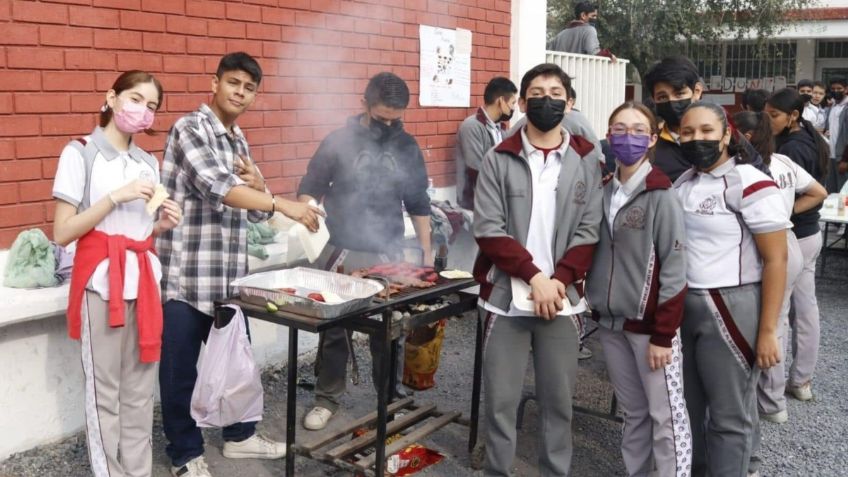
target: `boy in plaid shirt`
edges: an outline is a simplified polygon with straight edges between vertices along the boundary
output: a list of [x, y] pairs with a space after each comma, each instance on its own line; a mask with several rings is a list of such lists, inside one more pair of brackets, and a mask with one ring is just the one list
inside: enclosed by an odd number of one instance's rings
[[[169, 442], [166, 451], [172, 462], [171, 475], [183, 477], [211, 477], [203, 457], [203, 438], [190, 413], [191, 396], [197, 377], [196, 365], [201, 345], [206, 339], [213, 322], [214, 301], [228, 296], [228, 283], [247, 273], [247, 223], [267, 220], [277, 210], [317, 231], [319, 210], [308, 205], [271, 195], [260, 172], [250, 157], [247, 141], [235, 121], [255, 100], [262, 74], [259, 64], [247, 54], [239, 52], [223, 56], [212, 82], [212, 101], [177, 121], [168, 135], [162, 169], [162, 181], [169, 194], [184, 210], [184, 221], [174, 229], [159, 236], [157, 246], [162, 262], [163, 311], [164, 325], [160, 380], [163, 426]], [[285, 456], [285, 444], [273, 441], [255, 432], [255, 421], [225, 426], [223, 456], [231, 458], [256, 458], [275, 459]]]

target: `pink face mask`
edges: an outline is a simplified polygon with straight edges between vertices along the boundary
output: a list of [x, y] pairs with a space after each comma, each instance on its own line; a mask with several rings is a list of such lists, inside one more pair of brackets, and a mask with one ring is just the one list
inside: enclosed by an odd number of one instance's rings
[[120, 111], [114, 111], [114, 117], [115, 123], [120, 131], [130, 134], [134, 134], [148, 129], [153, 125], [154, 119], [154, 112], [149, 109], [144, 105], [130, 101], [122, 101], [122, 107]]

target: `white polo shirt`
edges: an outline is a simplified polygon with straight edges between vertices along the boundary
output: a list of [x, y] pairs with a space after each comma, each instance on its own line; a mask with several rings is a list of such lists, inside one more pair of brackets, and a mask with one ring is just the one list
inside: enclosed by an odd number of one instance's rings
[[614, 227], [615, 219], [619, 210], [628, 202], [637, 186], [643, 182], [645, 178], [652, 170], [652, 166], [649, 161], [644, 161], [632, 176], [624, 183], [620, 182], [619, 177], [619, 170], [617, 170], [613, 178], [613, 191], [611, 196], [608, 214], [609, 219], [608, 225], [612, 237], [614, 234]]
[[[98, 151], [91, 167], [90, 184], [86, 184], [86, 167], [84, 158], [78, 149], [69, 145], [62, 150], [54, 182], [53, 197], [78, 207], [82, 204], [94, 204], [109, 193], [138, 178], [146, 179], [153, 183], [159, 183], [158, 163], [155, 158], [133, 144], [128, 151], [119, 152], [108, 142], [101, 128], [96, 128], [92, 134], [82, 139], [86, 142], [96, 144]], [[138, 241], [144, 240], [152, 233], [155, 217], [151, 217], [145, 212], [145, 200], [139, 199], [117, 205], [94, 229], [110, 235], [123, 235], [130, 239]], [[128, 251], [126, 255], [123, 298], [130, 301], [137, 298], [139, 272], [136, 253]], [[103, 300], [109, 300], [108, 257], [98, 265], [89, 282], [87, 288], [98, 293]], [[148, 252], [153, 273], [158, 285], [161, 280], [161, 265], [155, 254]]]
[[762, 275], [762, 264], [752, 234], [768, 233], [791, 228], [782, 195], [772, 179], [752, 166], [745, 164], [736, 164], [736, 159], [732, 158], [711, 172], [698, 172], [692, 169], [680, 176], [675, 185], [683, 207], [687, 238], [687, 278], [689, 287], [699, 289], [731, 287], [760, 282]]
[[[525, 247], [532, 256], [534, 265], [539, 268], [541, 272], [550, 277], [554, 273], [556, 261], [553, 255], [553, 244], [556, 228], [556, 196], [562, 160], [570, 140], [569, 134], [563, 129], [563, 142], [559, 149], [550, 151], [545, 159], [544, 152], [535, 148], [529, 141], [523, 128], [521, 132], [523, 147], [531, 174], [531, 189], [532, 207], [527, 239]], [[517, 309], [514, 303], [509, 304], [511, 309], [507, 312], [481, 299], [484, 309], [496, 314], [506, 316], [528, 316], [528, 311]]]
[[776, 184], [781, 193], [788, 218], [792, 216], [796, 195], [805, 193], [816, 181], [807, 171], [788, 157], [784, 155], [775, 153], [771, 155], [769, 169]]

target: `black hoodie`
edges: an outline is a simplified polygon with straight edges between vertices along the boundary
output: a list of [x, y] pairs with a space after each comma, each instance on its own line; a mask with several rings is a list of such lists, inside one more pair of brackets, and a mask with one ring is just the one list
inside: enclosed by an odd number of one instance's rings
[[[786, 136], [782, 135], [777, 137], [778, 147], [778, 153], [786, 155], [803, 168], [819, 182], [823, 181], [824, 171], [820, 169], [818, 151], [815, 139], [806, 130], [802, 129]], [[819, 232], [819, 212], [821, 204], [809, 210], [792, 216], [793, 230], [799, 240]]]
[[346, 126], [330, 133], [322, 142], [308, 165], [307, 173], [300, 183], [298, 194], [307, 194], [319, 200], [323, 199], [327, 215], [326, 222], [330, 235], [330, 243], [344, 249], [377, 253], [397, 253], [404, 230], [402, 203], [411, 216], [430, 216], [427, 174], [421, 150], [413, 137], [403, 130], [403, 125], [399, 120], [391, 126], [372, 125], [368, 128], [361, 124], [362, 114], [348, 118]]

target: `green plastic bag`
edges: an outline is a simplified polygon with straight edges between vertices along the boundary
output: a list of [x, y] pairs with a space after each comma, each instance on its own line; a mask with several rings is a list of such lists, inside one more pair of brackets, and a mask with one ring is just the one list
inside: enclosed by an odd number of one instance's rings
[[55, 275], [56, 267], [54, 252], [54, 246], [48, 239], [41, 229], [30, 229], [20, 233], [10, 249], [4, 273], [4, 286], [15, 288], [28, 288], [51, 287], [56, 286], [59, 282]]
[[247, 236], [248, 242], [248, 254], [261, 259], [267, 259], [269, 255], [265, 247], [266, 244], [273, 243], [276, 231], [264, 223], [261, 224], [249, 223]]

